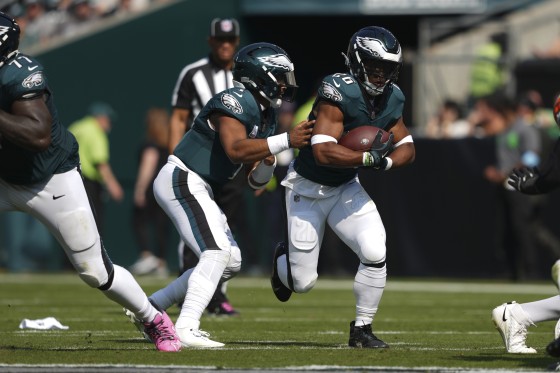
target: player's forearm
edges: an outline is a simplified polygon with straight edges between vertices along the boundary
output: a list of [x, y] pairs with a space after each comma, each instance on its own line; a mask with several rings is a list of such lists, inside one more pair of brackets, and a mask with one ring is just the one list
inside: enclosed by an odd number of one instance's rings
[[413, 143], [406, 143], [397, 147], [392, 153], [388, 155], [392, 162], [391, 168], [396, 168], [400, 167], [405, 166], [411, 163], [415, 160], [415, 147]]
[[43, 123], [38, 119], [20, 115], [14, 115], [1, 110], [0, 111], [0, 133], [4, 140], [11, 142], [20, 147], [33, 152], [40, 152], [46, 150], [49, 146], [51, 142], [50, 123], [50, 117], [48, 124]]
[[272, 155], [271, 150], [266, 139], [244, 139], [232, 144], [231, 148], [227, 149], [226, 153], [232, 162], [236, 164], [247, 163], [254, 163]]
[[318, 165], [336, 168], [343, 168], [358, 167], [363, 165], [363, 152], [359, 151], [355, 151], [339, 145], [333, 142], [326, 142], [313, 145], [313, 152], [315, 160]]

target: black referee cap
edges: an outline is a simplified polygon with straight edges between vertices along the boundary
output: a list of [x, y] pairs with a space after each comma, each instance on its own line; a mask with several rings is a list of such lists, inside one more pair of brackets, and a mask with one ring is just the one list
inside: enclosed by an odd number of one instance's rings
[[232, 18], [216, 18], [211, 21], [211, 26], [210, 37], [239, 37], [239, 24], [237, 20]]

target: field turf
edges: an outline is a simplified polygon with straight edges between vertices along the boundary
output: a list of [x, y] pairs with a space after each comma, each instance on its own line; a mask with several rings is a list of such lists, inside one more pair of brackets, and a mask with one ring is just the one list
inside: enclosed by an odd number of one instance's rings
[[[239, 317], [203, 317], [201, 328], [211, 333], [212, 338], [226, 344], [224, 348], [213, 350], [185, 349], [179, 353], [163, 353], [155, 351], [153, 345], [145, 341], [124, 316], [120, 307], [84, 284], [73, 274], [0, 274], [0, 371], [9, 371], [19, 366], [94, 367], [122, 367], [161, 366], [201, 369], [228, 369], [375, 370], [379, 371], [408, 369], [426, 371], [456, 370], [543, 371], [556, 360], [546, 355], [545, 347], [553, 338], [554, 320], [529, 329], [528, 345], [536, 348], [539, 353], [531, 355], [506, 355], [500, 336], [489, 319], [492, 308], [506, 301], [526, 302], [557, 295], [556, 288], [550, 283], [517, 284], [496, 282], [412, 279], [390, 279], [373, 325], [374, 333], [392, 347], [386, 350], [351, 349], [347, 346], [350, 322], [354, 316], [354, 302], [351, 278], [331, 279], [320, 278], [315, 288], [309, 294], [294, 294], [286, 304], [278, 302], [270, 289], [268, 278], [238, 277], [231, 281], [228, 292], [233, 304], [241, 312]], [[51, 316], [57, 318], [68, 330], [38, 331], [18, 328], [22, 319], [38, 319]], [[147, 295], [166, 284], [168, 280], [148, 277], [138, 277]], [[175, 321], [179, 310], [173, 306], [168, 312]]]

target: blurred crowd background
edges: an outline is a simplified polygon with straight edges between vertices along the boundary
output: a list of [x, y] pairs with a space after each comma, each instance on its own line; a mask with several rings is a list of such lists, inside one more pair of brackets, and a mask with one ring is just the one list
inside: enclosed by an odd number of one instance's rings
[[[404, 120], [413, 133], [417, 149], [416, 161], [411, 167], [382, 174], [370, 171], [361, 172], [361, 179], [381, 211], [387, 229], [388, 271], [396, 276], [484, 278], [535, 280], [548, 278], [550, 265], [560, 257], [560, 195], [553, 193], [544, 197], [521, 197], [506, 188], [505, 177], [514, 165], [537, 165], [547, 155], [560, 133], [552, 116], [552, 102], [560, 90], [560, 4], [559, 0], [460, 0], [451, 1], [307, 0], [212, 0], [204, 2], [191, 0], [0, 0], [0, 8], [17, 19], [22, 29], [20, 50], [36, 57], [44, 66], [55, 95], [62, 123], [69, 126], [90, 112], [92, 104], [103, 104], [113, 117], [109, 137], [112, 171], [120, 184], [101, 193], [105, 208], [102, 230], [105, 245], [116, 263], [131, 266], [141, 250], [136, 236], [142, 235], [147, 247], [164, 245], [168, 271], [176, 271], [178, 237], [169, 225], [168, 240], [161, 242], [151, 233], [134, 231], [135, 193], [140, 154], [147, 139], [165, 143], [151, 128], [155, 111], [159, 121], [168, 121], [173, 87], [183, 66], [206, 55], [210, 21], [216, 17], [234, 17], [240, 22], [241, 46], [261, 40], [278, 44], [289, 53], [295, 65], [299, 89], [296, 103], [282, 106], [284, 128], [306, 116], [319, 81], [325, 75], [346, 70], [341, 52], [345, 52], [351, 35], [363, 26], [376, 25], [390, 29], [403, 46], [404, 64], [398, 83], [407, 97]], [[247, 188], [237, 226], [244, 263], [243, 274], [269, 274], [273, 247], [282, 234], [281, 190], [273, 182], [260, 197]], [[68, 268], [62, 251], [42, 226], [27, 215], [13, 213], [0, 215], [0, 267], [7, 271], [59, 271]], [[319, 270], [325, 275], [353, 275], [357, 263], [343, 243], [327, 231]], [[280, 164], [278, 178], [288, 164]]]

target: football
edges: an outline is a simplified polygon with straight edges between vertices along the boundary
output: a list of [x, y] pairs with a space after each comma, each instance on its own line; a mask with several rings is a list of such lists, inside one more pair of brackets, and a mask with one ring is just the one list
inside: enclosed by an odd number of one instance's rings
[[382, 138], [383, 143], [389, 139], [390, 133], [380, 128], [366, 125], [367, 126], [361, 126], [353, 129], [344, 134], [339, 141], [338, 144], [350, 149], [357, 151], [367, 151], [371, 149], [371, 145], [377, 134], [380, 130], [383, 133]]

